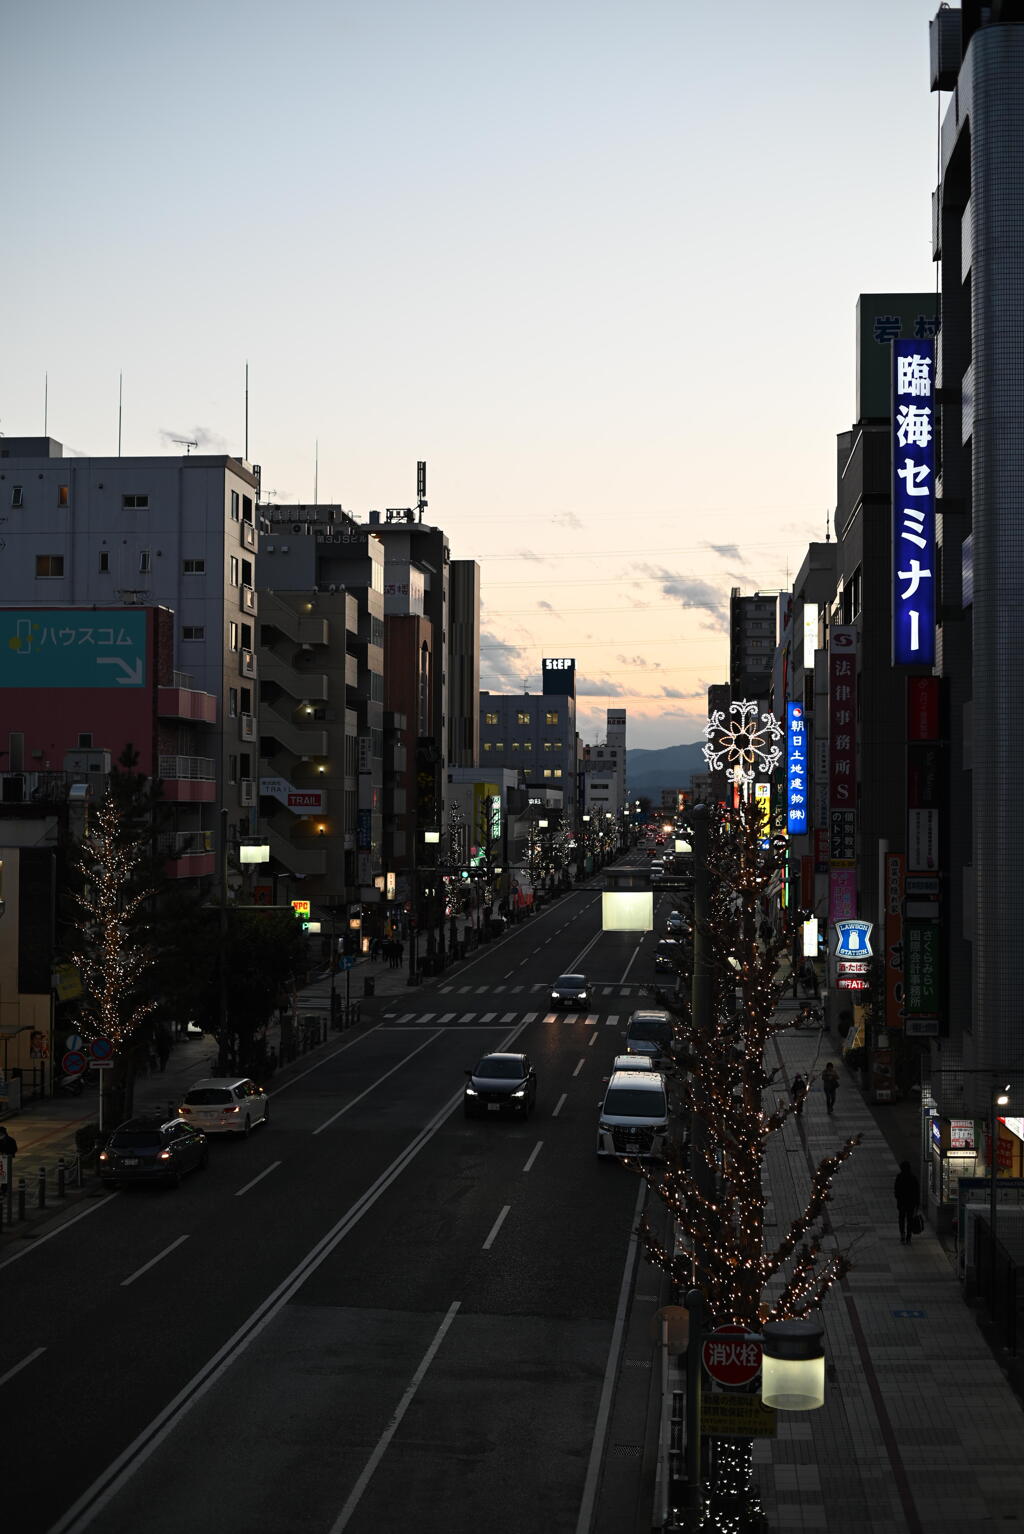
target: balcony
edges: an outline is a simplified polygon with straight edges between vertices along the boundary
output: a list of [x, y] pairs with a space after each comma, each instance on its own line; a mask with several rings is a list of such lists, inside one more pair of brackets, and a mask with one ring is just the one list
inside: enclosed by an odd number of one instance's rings
[[166, 859], [164, 870], [169, 878], [194, 878], [214, 873], [216, 858], [213, 843], [213, 831], [199, 830], [192, 832], [161, 833], [157, 840], [158, 849]]
[[257, 538], [256, 531], [252, 524], [243, 521], [240, 525], [241, 544], [248, 549], [255, 550], [257, 546]]
[[257, 785], [255, 780], [244, 778], [239, 782], [239, 801], [242, 807], [250, 807], [255, 806], [257, 799]]
[[261, 612], [263, 623], [274, 628], [298, 645], [325, 646], [329, 643], [329, 621], [321, 617], [298, 613], [281, 599], [265, 591], [262, 603]]
[[159, 717], [170, 719], [182, 719], [214, 725], [217, 721], [217, 700], [214, 695], [178, 685], [157, 688], [157, 709]]
[[171, 756], [161, 756], [158, 760], [158, 775], [162, 781], [164, 798], [169, 802], [184, 803], [213, 802], [217, 796], [215, 760], [201, 757]]
[[272, 858], [290, 872], [306, 876], [324, 876], [327, 871], [327, 855], [326, 848], [312, 844], [312, 839], [306, 839], [306, 844], [293, 842], [268, 826], [267, 836]]
[[252, 650], [247, 649], [243, 649], [239, 651], [240, 661], [240, 674], [249, 678], [256, 678], [257, 674], [257, 666], [255, 654]]
[[257, 724], [255, 715], [243, 713], [239, 717], [239, 738], [243, 741], [255, 741], [257, 737]]
[[254, 614], [257, 609], [256, 594], [253, 588], [247, 585], [240, 586], [240, 604], [243, 611]]

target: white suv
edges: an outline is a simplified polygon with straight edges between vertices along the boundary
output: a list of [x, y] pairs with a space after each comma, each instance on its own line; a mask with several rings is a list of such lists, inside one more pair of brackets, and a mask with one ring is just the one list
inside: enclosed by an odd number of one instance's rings
[[252, 1127], [269, 1120], [269, 1101], [265, 1091], [248, 1078], [221, 1077], [198, 1080], [185, 1094], [178, 1111], [185, 1121], [208, 1134], [232, 1132], [248, 1135]]
[[609, 1081], [601, 1107], [596, 1150], [598, 1157], [631, 1156], [665, 1160], [668, 1142], [668, 1104], [664, 1078], [656, 1070], [615, 1071]]

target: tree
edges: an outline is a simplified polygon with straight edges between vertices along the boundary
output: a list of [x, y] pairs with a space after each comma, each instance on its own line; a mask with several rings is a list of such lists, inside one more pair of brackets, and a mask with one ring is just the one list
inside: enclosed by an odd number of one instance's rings
[[[775, 981], [780, 959], [792, 935], [759, 936], [768, 891], [785, 855], [784, 847], [762, 847], [764, 832], [759, 805], [741, 805], [733, 810], [708, 806], [708, 908], [697, 936], [710, 967], [710, 1005], [702, 1017], [685, 1001], [678, 1034], [677, 1092], [691, 1127], [690, 1147], [677, 1147], [663, 1168], [634, 1164], [686, 1240], [685, 1252], [660, 1237], [645, 1214], [640, 1227], [646, 1258], [671, 1276], [678, 1293], [695, 1286], [702, 1291], [712, 1325], [738, 1324], [756, 1332], [763, 1322], [804, 1316], [820, 1307], [829, 1289], [850, 1269], [848, 1252], [822, 1247], [831, 1183], [860, 1140], [853, 1136], [820, 1161], [810, 1181], [804, 1206], [773, 1246], [766, 1245], [764, 1169], [768, 1143], [797, 1109], [791, 1100], [765, 1106], [765, 1093], [772, 1079], [765, 1054], [774, 1036], [793, 1024], [775, 1015], [782, 987]], [[717, 1487], [725, 1498], [743, 1495], [749, 1482], [749, 1442], [745, 1459], [730, 1455], [737, 1469], [736, 1483]], [[743, 996], [735, 1008], [735, 989]]]
[[155, 1003], [142, 995], [141, 982], [153, 963], [143, 911], [153, 891], [138, 878], [147, 858], [147, 845], [132, 830], [110, 792], [94, 812], [75, 863], [82, 882], [72, 897], [81, 911], [70, 959], [78, 970], [84, 993], [79, 1009], [81, 1031], [89, 1038], [110, 1040], [115, 1056], [111, 1094], [116, 1117], [127, 1116], [131, 1110], [132, 1090], [141, 1050], [145, 1050], [145, 1026]]

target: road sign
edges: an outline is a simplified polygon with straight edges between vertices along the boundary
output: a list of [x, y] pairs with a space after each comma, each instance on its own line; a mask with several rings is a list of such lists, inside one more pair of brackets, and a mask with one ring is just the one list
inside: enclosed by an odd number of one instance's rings
[[762, 1344], [749, 1338], [745, 1327], [738, 1325], [727, 1325], [716, 1329], [705, 1341], [703, 1349], [704, 1366], [713, 1380], [722, 1385], [739, 1386], [752, 1382], [760, 1373], [762, 1360]]
[[743, 1393], [728, 1394], [716, 1391], [704, 1391], [701, 1400], [701, 1432], [716, 1437], [771, 1438], [776, 1436], [778, 1412], [763, 1405], [758, 1395]]
[[76, 1034], [72, 1034], [66, 1037], [66, 1049], [70, 1051], [81, 1051], [84, 1047], [84, 1042], [81, 1036]]
[[338, 959], [338, 967], [342, 970], [349, 970], [354, 967], [356, 961], [354, 956], [350, 955], [341, 955]]
[[103, 1038], [90, 1041], [89, 1050], [93, 1062], [108, 1062], [113, 1053], [113, 1045], [111, 1041]]
[[64, 1073], [69, 1076], [76, 1076], [81, 1074], [85, 1071], [87, 1064], [84, 1054], [79, 1050], [69, 1050], [62, 1058], [61, 1066]]

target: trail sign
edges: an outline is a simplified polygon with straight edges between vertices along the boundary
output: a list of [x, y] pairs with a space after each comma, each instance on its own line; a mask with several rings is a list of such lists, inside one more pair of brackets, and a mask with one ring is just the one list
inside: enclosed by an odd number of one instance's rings
[[762, 1357], [761, 1343], [750, 1338], [745, 1327], [738, 1325], [726, 1325], [718, 1328], [705, 1340], [703, 1350], [703, 1363], [710, 1377], [719, 1384], [727, 1386], [741, 1386], [752, 1382], [761, 1371]]

